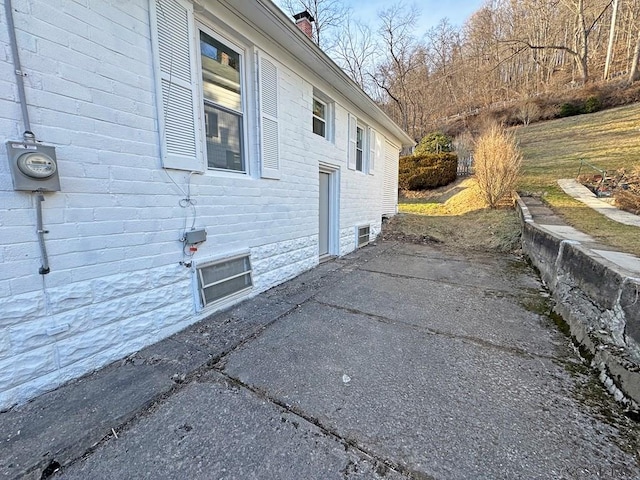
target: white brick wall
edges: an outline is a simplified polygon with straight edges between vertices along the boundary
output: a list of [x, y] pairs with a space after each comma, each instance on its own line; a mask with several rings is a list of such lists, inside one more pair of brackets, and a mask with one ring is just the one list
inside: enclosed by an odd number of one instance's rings
[[[32, 126], [39, 140], [56, 147], [62, 191], [44, 194], [43, 213], [51, 274], [38, 275], [41, 262], [36, 233], [35, 199], [29, 192], [14, 192], [4, 146], [0, 150], [0, 330], [0, 409], [7, 408], [155, 342], [212, 312], [195, 307], [193, 271], [178, 264], [183, 258], [180, 237], [185, 225], [191, 226], [194, 210], [179, 206], [189, 181], [195, 205], [195, 226], [207, 228], [208, 238], [194, 257], [195, 263], [241, 251], [250, 251], [254, 273], [254, 295], [315, 266], [318, 261], [318, 162], [333, 164], [340, 174], [339, 254], [346, 254], [355, 248], [355, 225], [370, 224], [374, 234], [379, 233], [383, 165], [377, 165], [375, 176], [346, 169], [347, 102], [336, 94], [334, 143], [311, 133], [311, 108], [314, 85], [331, 95], [331, 87], [316, 79], [275, 47], [267, 52], [279, 61], [280, 88], [281, 180], [259, 179], [254, 134], [250, 132], [250, 175], [209, 172], [197, 175], [161, 169], [147, 0], [80, 2], [65, 0], [14, 0], [14, 15]], [[5, 19], [0, 17], [0, 130], [3, 142], [21, 139], [22, 126]], [[228, 28], [261, 45], [269, 44], [237, 19], [228, 18]], [[248, 125], [255, 125], [254, 112], [248, 109]]]

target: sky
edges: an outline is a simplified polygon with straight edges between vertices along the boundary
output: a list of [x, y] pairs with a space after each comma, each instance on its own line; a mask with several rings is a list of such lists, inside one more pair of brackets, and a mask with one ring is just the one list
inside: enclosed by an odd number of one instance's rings
[[[486, 2], [483, 0], [417, 0], [412, 2], [411, 0], [405, 0], [403, 3], [407, 5], [416, 4], [422, 13], [420, 25], [417, 29], [417, 34], [422, 34], [432, 27], [438, 24], [441, 19], [446, 17], [452, 25], [460, 26], [476, 11]], [[393, 3], [389, 0], [343, 0], [345, 4], [349, 5], [353, 10], [355, 18], [359, 18], [367, 23], [374, 22], [377, 17], [377, 12], [386, 8]]]

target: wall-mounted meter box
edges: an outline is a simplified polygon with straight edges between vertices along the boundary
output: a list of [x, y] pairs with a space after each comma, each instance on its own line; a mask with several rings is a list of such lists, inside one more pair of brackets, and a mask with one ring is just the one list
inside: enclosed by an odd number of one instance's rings
[[34, 143], [24, 142], [10, 141], [6, 143], [11, 172], [13, 180], [14, 190], [27, 191], [60, 191], [60, 186], [56, 156], [54, 147]]

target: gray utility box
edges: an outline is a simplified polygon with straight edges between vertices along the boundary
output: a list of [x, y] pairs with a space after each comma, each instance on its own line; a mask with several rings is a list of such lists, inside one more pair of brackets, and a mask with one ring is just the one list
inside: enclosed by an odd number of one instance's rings
[[196, 245], [202, 243], [206, 240], [206, 231], [207, 230], [203, 229], [194, 230], [186, 231], [184, 236], [184, 240], [185, 244], [190, 245]]
[[27, 191], [60, 191], [60, 186], [56, 156], [54, 147], [28, 142], [10, 141], [6, 143], [11, 172], [14, 186], [14, 190]]

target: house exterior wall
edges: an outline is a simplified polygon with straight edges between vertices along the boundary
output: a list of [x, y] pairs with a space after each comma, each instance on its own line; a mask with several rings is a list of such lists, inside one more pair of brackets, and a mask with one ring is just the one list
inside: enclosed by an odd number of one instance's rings
[[[338, 244], [333, 253], [342, 255], [356, 249], [356, 226], [370, 225], [373, 236], [380, 232], [384, 165], [379, 160], [372, 175], [347, 169], [347, 114], [356, 113], [348, 100], [226, 10], [205, 14], [201, 20], [218, 33], [231, 34], [248, 45], [248, 53], [257, 43], [278, 65], [280, 120], [280, 180], [265, 179], [259, 176], [257, 113], [251, 108], [246, 109], [248, 174], [211, 171], [200, 174], [162, 168], [148, 0], [86, 2], [37, 0], [13, 0], [14, 16], [32, 128], [40, 141], [56, 147], [62, 191], [44, 194], [43, 219], [51, 273], [40, 276], [41, 257], [36, 234], [36, 198], [31, 192], [14, 192], [5, 149], [0, 147], [0, 330], [0, 411], [165, 338], [213, 312], [201, 306], [197, 294], [195, 267], [212, 259], [249, 252], [253, 271], [253, 287], [248, 296], [256, 295], [318, 264], [319, 164], [330, 165], [338, 176], [339, 196]], [[3, 142], [22, 139], [22, 125], [5, 17], [0, 18], [0, 129]], [[311, 110], [315, 87], [334, 100], [333, 142], [311, 132]], [[207, 230], [207, 241], [200, 246], [190, 268], [185, 267], [181, 234], [190, 225]], [[249, 103], [255, 102], [255, 73], [249, 60], [246, 82]], [[363, 121], [375, 126], [375, 119], [361, 117]], [[195, 203], [183, 202], [188, 192]]]

